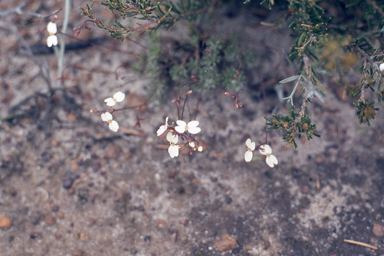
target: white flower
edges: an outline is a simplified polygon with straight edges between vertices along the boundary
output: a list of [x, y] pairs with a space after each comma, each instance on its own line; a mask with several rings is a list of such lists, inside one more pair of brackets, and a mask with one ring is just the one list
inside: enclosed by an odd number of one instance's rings
[[102, 121], [108, 122], [109, 124], [109, 129], [115, 132], [117, 132], [119, 128], [119, 126], [117, 122], [113, 120], [112, 114], [108, 112], [104, 112], [106, 113], [102, 113], [101, 116]]
[[253, 156], [253, 152], [251, 152], [255, 150], [255, 142], [252, 142], [250, 138], [248, 138], [245, 143], [247, 147], [247, 152], [246, 152], [244, 157], [246, 162], [250, 162], [251, 161]]
[[199, 152], [202, 152], [203, 151], [203, 147], [201, 146], [199, 146], [198, 149]]
[[267, 165], [271, 167], [272, 169], [276, 164], [277, 166], [278, 162], [277, 158], [273, 155], [271, 155], [272, 151], [271, 147], [269, 145], [265, 144], [266, 145], [261, 145], [259, 150], [262, 155], [266, 155], [266, 161]]
[[170, 142], [170, 146], [168, 150], [168, 152], [171, 158], [177, 157], [179, 154], [179, 149], [177, 145], [176, 144], [178, 141], [178, 135], [174, 135], [170, 132], [168, 132], [166, 139]]
[[47, 26], [47, 30], [49, 34], [49, 35], [47, 39], [47, 45], [48, 47], [52, 47], [52, 45], [56, 45], [58, 44], [58, 40], [56, 35], [55, 35], [57, 32], [57, 27], [55, 23], [49, 22]]
[[187, 124], [183, 121], [181, 120], [177, 120], [176, 122], [178, 126], [175, 127], [175, 130], [179, 133], [181, 134], [187, 131], [192, 134], [196, 134], [200, 132], [201, 130], [201, 128], [197, 127], [199, 124], [199, 122], [197, 121], [191, 121]]
[[157, 136], [159, 136], [164, 133], [167, 129], [168, 125], [168, 117], [166, 117], [165, 124], [160, 126], [160, 127], [157, 131]]
[[381, 63], [379, 67], [380, 71], [383, 72], [384, 70], [384, 63]]
[[105, 102], [107, 106], [116, 106], [114, 105], [118, 102], [122, 102], [125, 98], [125, 94], [120, 91], [118, 92], [117, 92], [112, 96], [114, 97], [110, 97], [104, 100], [104, 102]]

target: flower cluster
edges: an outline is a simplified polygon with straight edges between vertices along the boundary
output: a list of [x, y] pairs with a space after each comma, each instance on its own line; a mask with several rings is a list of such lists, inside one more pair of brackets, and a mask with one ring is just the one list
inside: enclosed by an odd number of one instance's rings
[[[118, 123], [114, 120], [112, 114], [109, 112], [105, 112], [101, 114], [101, 120], [109, 123], [109, 129], [113, 131], [113, 132], [117, 132], [119, 128], [119, 127]], [[120, 91], [114, 94], [113, 97], [109, 97], [103, 101], [107, 104], [106, 105], [111, 107], [115, 106], [117, 102], [122, 102], [125, 98], [125, 94]]]
[[162, 135], [165, 131], [169, 130], [168, 134], [167, 134], [166, 138], [170, 145], [168, 149], [168, 152], [171, 158], [177, 157], [179, 154], [179, 149], [182, 145], [177, 144], [179, 141], [179, 135], [182, 140], [188, 140], [185, 144], [190, 146], [192, 150], [196, 151], [196, 148], [200, 152], [204, 151], [202, 146], [195, 147], [197, 142], [192, 136], [188, 136], [184, 134], [187, 130], [191, 134], [196, 134], [200, 132], [202, 128], [198, 127], [199, 123], [198, 121], [191, 121], [187, 124], [185, 121], [179, 120], [176, 121], [177, 126], [173, 127], [173, 124], [171, 125], [168, 124], [168, 117], [167, 117], [164, 125], [161, 125], [157, 131], [157, 136]]
[[[273, 155], [272, 154], [272, 150], [270, 146], [266, 144], [259, 146], [259, 153], [266, 156], [266, 164], [272, 168], [276, 165], [278, 164], [278, 162], [277, 158]], [[248, 138], [245, 143], [247, 147], [247, 152], [246, 152], [244, 157], [246, 162], [250, 162], [252, 159], [253, 155], [253, 151], [254, 151], [256, 147], [255, 142], [252, 142], [250, 138]]]
[[47, 26], [47, 30], [49, 34], [48, 38], [47, 39], [47, 46], [49, 47], [56, 46], [58, 44], [58, 40], [56, 35], [55, 35], [57, 32], [57, 27], [55, 23], [51, 22], [49, 22]]

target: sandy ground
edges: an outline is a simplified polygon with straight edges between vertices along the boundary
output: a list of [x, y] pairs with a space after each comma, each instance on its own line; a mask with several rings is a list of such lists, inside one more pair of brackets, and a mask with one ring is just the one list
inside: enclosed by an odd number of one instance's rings
[[[26, 26], [29, 17], [11, 16], [0, 19], [0, 70], [1, 74], [0, 117], [23, 113], [27, 115], [1, 122], [0, 137], [0, 214], [13, 220], [11, 227], [0, 231], [0, 255], [141, 255], [146, 256], [191, 255], [345, 255], [384, 255], [384, 139], [384, 116], [381, 111], [369, 129], [365, 124], [359, 126], [351, 100], [341, 101], [330, 82], [324, 81], [326, 92], [325, 103], [317, 102], [309, 106], [322, 138], [309, 142], [301, 140], [297, 150], [285, 148], [277, 132], [270, 133], [268, 140], [280, 162], [274, 169], [269, 168], [261, 156], [250, 163], [244, 162], [245, 140], [250, 137], [259, 144], [264, 140], [264, 108], [270, 114], [277, 104], [281, 113], [287, 111], [278, 101], [273, 89], [276, 82], [294, 73], [284, 60], [279, 63], [279, 49], [289, 50], [289, 30], [280, 34], [270, 28], [259, 25], [259, 21], [272, 22], [274, 15], [263, 16], [243, 13], [225, 19], [217, 31], [237, 31], [241, 28], [244, 43], [259, 56], [248, 75], [248, 83], [241, 96], [244, 108], [232, 110], [233, 102], [220, 91], [209, 92], [199, 106], [201, 110], [198, 118], [202, 132], [197, 136], [205, 146], [204, 152], [191, 155], [187, 153], [173, 159], [168, 156], [166, 139], [156, 137], [156, 131], [168, 115], [171, 121], [176, 121], [176, 109], [169, 101], [161, 104], [151, 102], [142, 115], [141, 128], [135, 128], [136, 112], [122, 111], [114, 116], [125, 132], [112, 133], [96, 114], [89, 113], [89, 109], [108, 110], [102, 101], [118, 90], [147, 97], [151, 91], [151, 80], [125, 67], [119, 68], [120, 79], [115, 79], [114, 70], [121, 65], [135, 62], [131, 55], [96, 46], [67, 51], [65, 62], [67, 68], [66, 93], [57, 90], [54, 96], [47, 99], [47, 86], [38, 75], [39, 69], [25, 53], [20, 34], [34, 50], [44, 49], [36, 57], [37, 61], [50, 67], [50, 79], [56, 79], [57, 63], [53, 52], [46, 52], [45, 33], [38, 30], [47, 23], [38, 19]], [[94, 30], [80, 34], [82, 39], [102, 38], [104, 43], [135, 54], [142, 49], [135, 44], [110, 40], [104, 31]], [[60, 3], [44, 5], [37, 1], [30, 1], [29, 11], [50, 12], [61, 7]], [[84, 19], [78, 9], [80, 1], [75, 1], [70, 27], [79, 26]], [[378, 250], [345, 243], [345, 238], [377, 246]], [[268, 99], [263, 102], [260, 92], [260, 85], [267, 85]], [[218, 250], [222, 236], [229, 243], [223, 253]], [[192, 94], [190, 104], [195, 106], [198, 98]], [[0, 8], [7, 9], [10, 3], [3, 1]], [[139, 135], [132, 135], [131, 130], [138, 131]], [[69, 43], [78, 43], [70, 38]], [[96, 69], [109, 72], [99, 73]]]

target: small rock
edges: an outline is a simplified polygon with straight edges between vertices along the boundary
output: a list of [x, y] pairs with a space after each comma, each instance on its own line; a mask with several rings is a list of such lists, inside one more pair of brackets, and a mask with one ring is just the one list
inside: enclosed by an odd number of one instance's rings
[[150, 242], [151, 238], [152, 237], [148, 235], [144, 237], [144, 241], [146, 242]]
[[51, 141], [51, 146], [53, 147], [57, 147], [58, 145], [58, 141], [54, 138], [52, 138]]
[[231, 197], [227, 196], [225, 198], [226, 205], [227, 203], [228, 205], [232, 203], [232, 201]]
[[131, 152], [127, 152], [124, 154], [124, 158], [127, 160], [131, 158], [132, 158], [133, 154]]
[[52, 207], [52, 211], [55, 212], [56, 212], [61, 208], [57, 205], [53, 205]]
[[74, 180], [73, 180], [69, 178], [70, 179], [66, 179], [63, 183], [63, 188], [68, 189], [70, 189], [72, 186]]
[[62, 237], [61, 234], [57, 233], [55, 233], [55, 235], [56, 239], [60, 239]]
[[302, 189], [300, 189], [303, 194], [307, 194], [309, 191], [309, 186], [307, 185], [305, 185], [300, 188]]
[[44, 217], [40, 211], [36, 211], [32, 213], [30, 217], [31, 223], [34, 225], [38, 225], [42, 219]]
[[163, 230], [167, 225], [167, 223], [162, 219], [158, 219], [156, 222], [156, 227], [161, 230]]
[[318, 155], [315, 160], [317, 164], [323, 164], [325, 162], [325, 158], [321, 155]]
[[56, 218], [54, 216], [50, 215], [49, 215], [47, 216], [46, 216], [44, 220], [47, 225], [52, 225], [56, 223]]
[[131, 253], [135, 255], [135, 253], [136, 255], [138, 251], [137, 250], [135, 247], [132, 247], [130, 251]]
[[88, 236], [86, 234], [82, 233], [79, 234], [79, 239], [84, 242], [86, 242], [88, 240]]
[[227, 234], [224, 235], [215, 241], [214, 245], [216, 249], [220, 252], [223, 252], [231, 250], [235, 248], [237, 244], [237, 240], [233, 237]]
[[31, 233], [30, 234], [30, 239], [32, 239], [41, 238], [41, 234], [37, 232], [33, 232]]
[[110, 144], [105, 150], [104, 154], [104, 158], [109, 159], [115, 159], [119, 157], [120, 153], [120, 147], [116, 145]]
[[4, 230], [8, 229], [13, 225], [13, 221], [9, 218], [5, 216], [0, 216], [0, 229]]
[[384, 236], [384, 226], [377, 223], [374, 223], [373, 226], [373, 234], [378, 237]]
[[85, 252], [82, 250], [79, 249], [75, 249], [71, 251], [71, 256], [85, 256]]

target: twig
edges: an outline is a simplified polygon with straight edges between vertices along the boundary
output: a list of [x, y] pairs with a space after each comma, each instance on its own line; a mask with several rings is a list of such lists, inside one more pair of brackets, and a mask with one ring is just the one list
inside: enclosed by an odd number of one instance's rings
[[363, 246], [374, 250], [378, 250], [378, 247], [371, 245], [361, 242], [350, 240], [344, 240], [344, 242], [353, 244]]
[[26, 15], [30, 15], [36, 17], [44, 19], [56, 14], [56, 13], [60, 12], [62, 8], [59, 9], [48, 15], [43, 15], [36, 13], [28, 12], [24, 12], [22, 9], [28, 4], [25, 2], [12, 9], [2, 12], [0, 12], [0, 17], [5, 17], [12, 14]]

